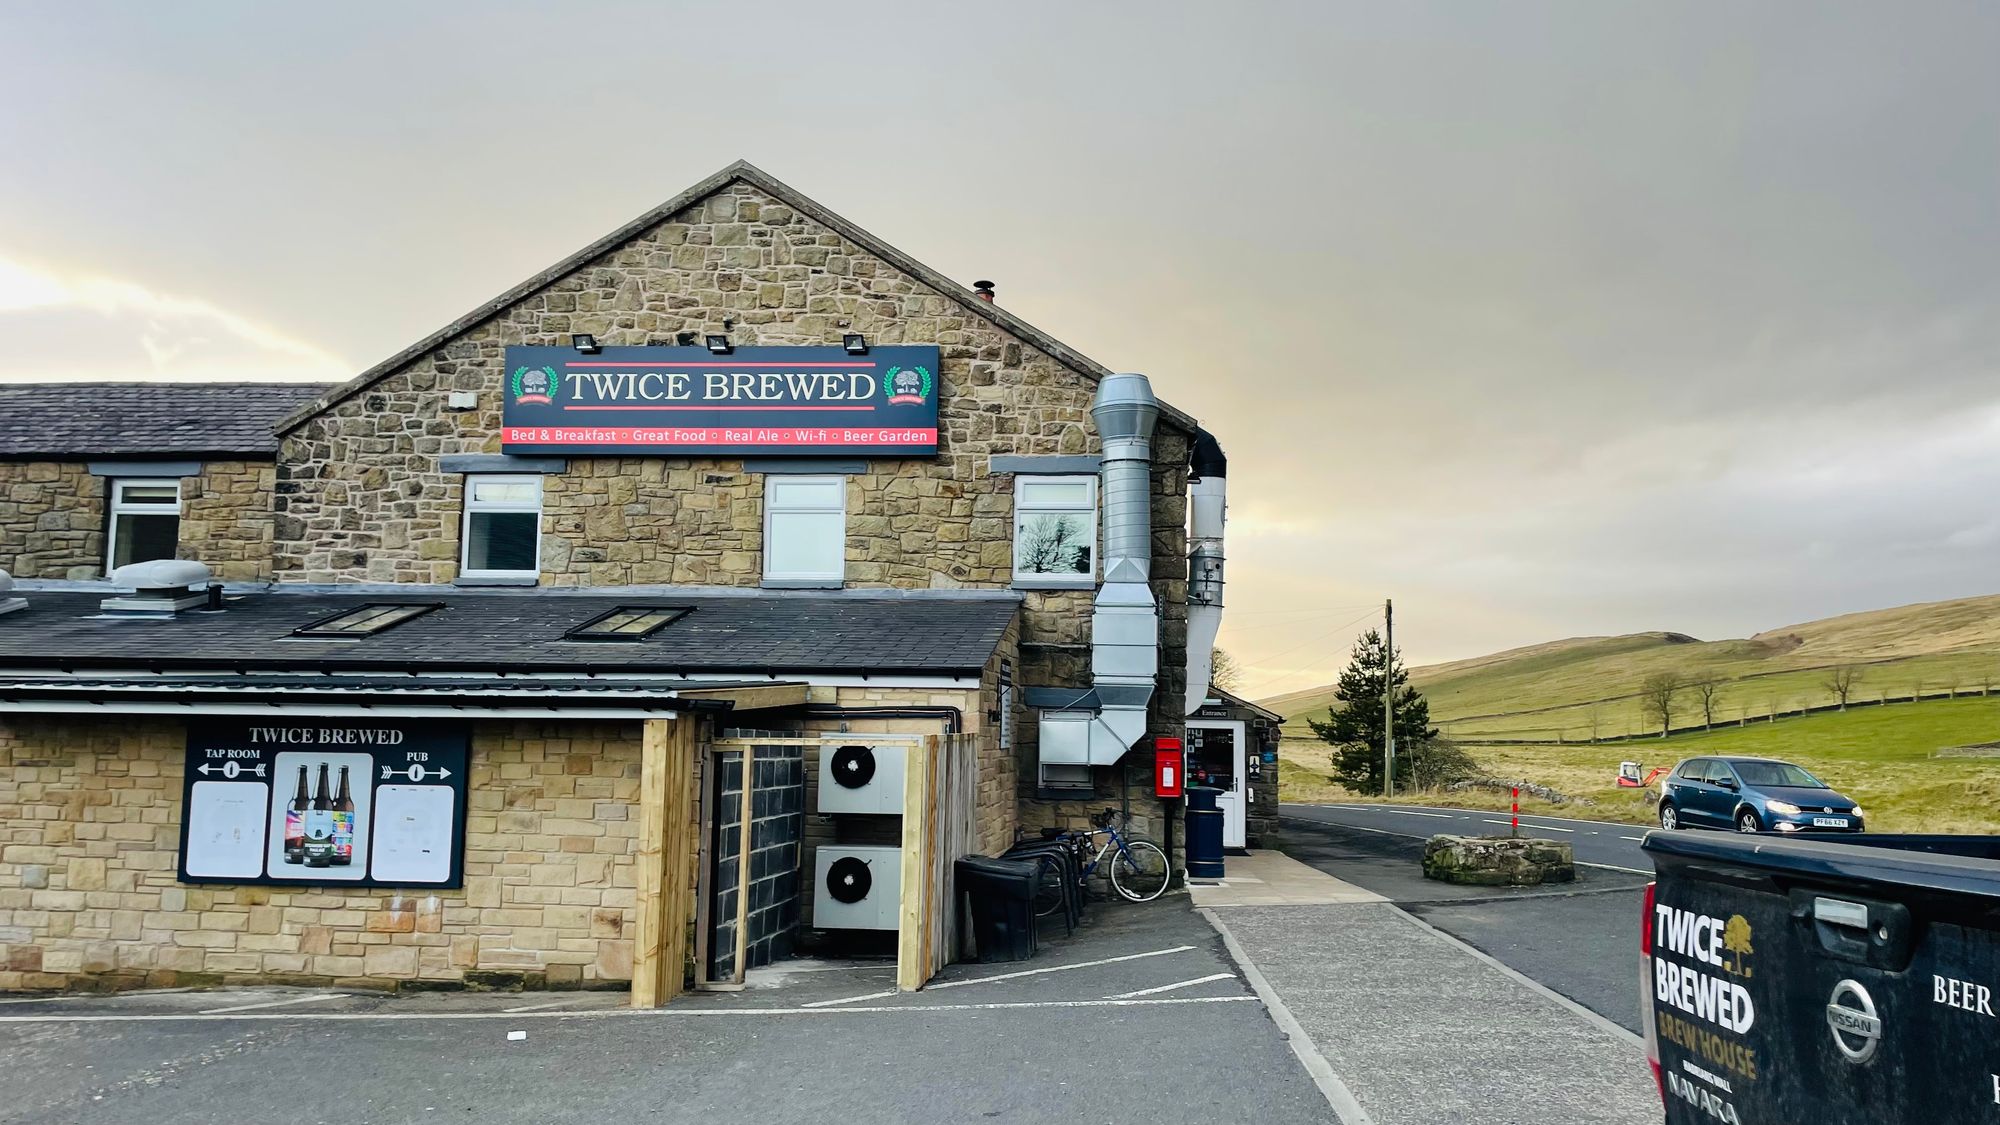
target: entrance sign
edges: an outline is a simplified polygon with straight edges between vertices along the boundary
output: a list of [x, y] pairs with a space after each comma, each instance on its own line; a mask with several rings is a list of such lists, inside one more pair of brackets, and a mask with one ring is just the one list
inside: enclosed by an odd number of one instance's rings
[[423, 721], [347, 721], [276, 715], [269, 718], [193, 722], [188, 729], [179, 878], [190, 883], [459, 887], [462, 882], [469, 738], [464, 724]]
[[927, 457], [937, 453], [939, 350], [936, 346], [874, 346], [864, 355], [850, 355], [841, 347], [743, 347], [721, 356], [700, 347], [606, 347], [597, 355], [584, 355], [569, 347], [507, 347], [502, 416], [502, 450], [509, 454], [804, 455]]

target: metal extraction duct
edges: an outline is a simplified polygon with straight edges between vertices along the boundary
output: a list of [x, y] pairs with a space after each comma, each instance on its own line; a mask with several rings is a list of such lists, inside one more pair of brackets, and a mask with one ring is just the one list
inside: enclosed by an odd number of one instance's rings
[[1043, 712], [1039, 726], [1043, 786], [1089, 784], [1086, 767], [1116, 764], [1144, 735], [1159, 662], [1158, 612], [1150, 587], [1152, 437], [1160, 408], [1144, 375], [1119, 372], [1101, 380], [1091, 410], [1103, 446], [1100, 461], [1104, 548], [1104, 579], [1096, 595], [1092, 620], [1092, 689], [1081, 707]]
[[1207, 698], [1213, 672], [1212, 655], [1222, 618], [1224, 597], [1224, 540], [1226, 516], [1226, 458], [1217, 440], [1205, 430], [1198, 428], [1190, 457], [1190, 539], [1188, 605], [1187, 671], [1184, 714], [1193, 714]]

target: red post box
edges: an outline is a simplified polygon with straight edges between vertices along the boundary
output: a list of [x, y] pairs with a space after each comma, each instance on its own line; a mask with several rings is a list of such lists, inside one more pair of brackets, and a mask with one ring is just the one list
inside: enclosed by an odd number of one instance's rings
[[1185, 764], [1185, 754], [1182, 739], [1161, 737], [1155, 740], [1155, 767], [1156, 795], [1162, 798], [1177, 798], [1183, 795]]

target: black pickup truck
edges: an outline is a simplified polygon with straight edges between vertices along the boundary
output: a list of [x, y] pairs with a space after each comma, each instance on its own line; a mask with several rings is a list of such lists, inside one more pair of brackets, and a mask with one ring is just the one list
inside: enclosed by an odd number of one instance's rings
[[1826, 838], [1655, 832], [1643, 841], [1658, 874], [1645, 895], [1641, 993], [1647, 1043], [1669, 1123], [1936, 1125], [2000, 1122], [2000, 837], [1863, 835]]

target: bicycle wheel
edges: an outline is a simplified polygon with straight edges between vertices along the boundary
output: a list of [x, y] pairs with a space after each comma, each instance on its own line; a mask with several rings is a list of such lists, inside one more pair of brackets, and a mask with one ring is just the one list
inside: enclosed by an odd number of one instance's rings
[[1066, 865], [1053, 856], [1043, 855], [1038, 858], [1041, 873], [1032, 905], [1035, 915], [1041, 917], [1055, 914], [1064, 907], [1066, 895], [1065, 878]]
[[1108, 844], [1099, 859], [1100, 864], [1109, 864], [1111, 886], [1126, 900], [1136, 902], [1151, 901], [1163, 894], [1170, 880], [1170, 865], [1166, 855], [1157, 845], [1145, 840], [1128, 840], [1122, 852], [1113, 844]]

